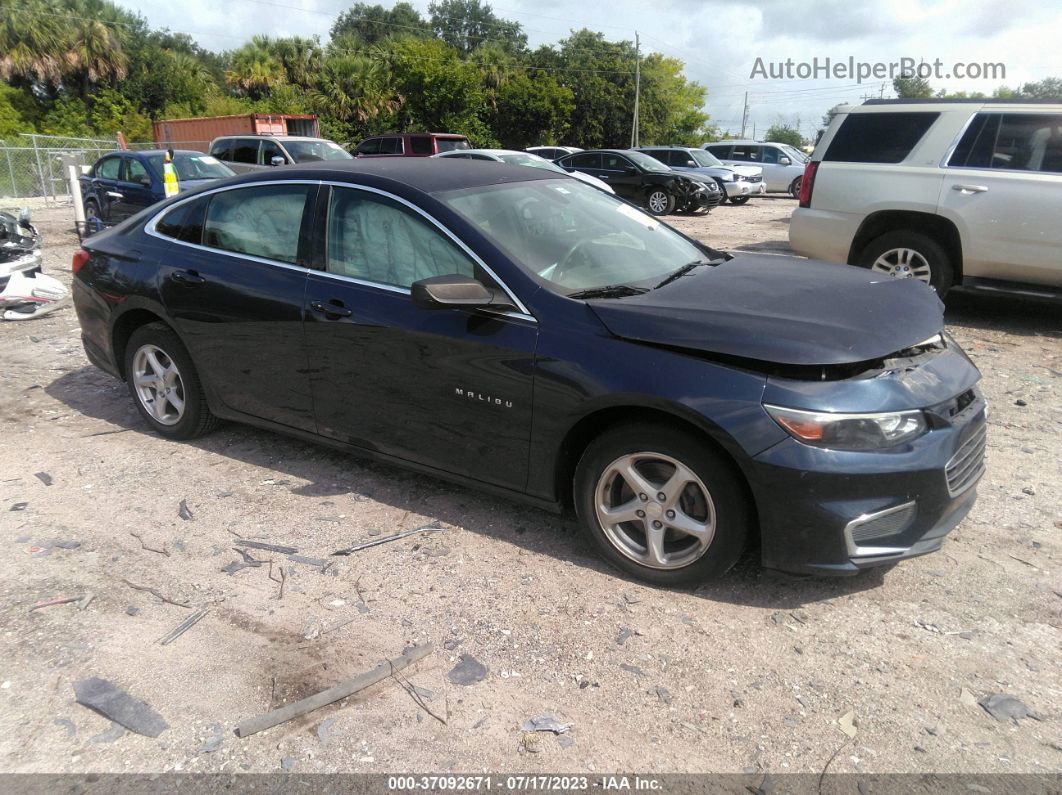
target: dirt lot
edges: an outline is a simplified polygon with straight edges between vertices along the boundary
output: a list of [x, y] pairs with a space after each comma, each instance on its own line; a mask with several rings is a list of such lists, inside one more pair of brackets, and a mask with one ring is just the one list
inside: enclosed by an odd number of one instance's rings
[[[72, 308], [28, 323], [0, 323], [0, 769], [7, 771], [618, 771], [820, 772], [831, 758], [830, 772], [1048, 772], [1062, 768], [1062, 544], [1062, 473], [1060, 469], [1062, 326], [1057, 308], [1014, 301], [955, 297], [949, 308], [949, 328], [981, 367], [990, 404], [989, 465], [976, 507], [938, 553], [880, 572], [842, 580], [798, 579], [762, 570], [751, 557], [719, 583], [692, 590], [659, 590], [626, 580], [594, 557], [567, 521], [481, 494], [236, 424], [192, 444], [169, 443], [145, 430], [123, 385], [87, 364]], [[405, 673], [434, 717], [391, 681], [306, 717], [242, 740], [232, 734], [235, 723], [363, 672], [413, 642], [436, 645], [429, 657]], [[785, 252], [791, 200], [770, 198], [677, 223], [717, 246]], [[237, 535], [297, 547], [302, 555], [325, 559], [334, 549], [438, 520], [445, 530], [379, 546], [340, 560], [326, 571], [262, 551], [254, 555], [291, 569], [282, 597], [266, 566], [225, 574]], [[92, 675], [109, 679], [152, 706], [171, 726], [156, 739], [113, 730], [110, 722], [74, 702], [73, 682]], [[46, 243], [46, 271], [67, 280], [75, 242], [67, 209], [37, 212]], [[996, 721], [975, 701], [995, 692], [1016, 695], [1039, 719]], [[157, 641], [193, 611], [163, 602], [124, 580], [211, 612], [170, 646]], [[521, 734], [522, 721], [542, 712], [556, 712], [573, 727], [565, 736]], [[446, 677], [463, 654], [488, 666], [485, 680], [461, 687]], [[95, 593], [86, 610], [67, 604], [28, 611], [40, 599]], [[851, 740], [837, 721], [851, 711], [856, 734]]]

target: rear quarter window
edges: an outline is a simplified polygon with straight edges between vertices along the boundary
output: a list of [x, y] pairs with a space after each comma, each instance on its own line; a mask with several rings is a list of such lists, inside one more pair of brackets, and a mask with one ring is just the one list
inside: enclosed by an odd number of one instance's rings
[[906, 158], [940, 115], [935, 112], [893, 112], [889, 113], [853, 113], [848, 115], [841, 124], [823, 157], [823, 161], [873, 163], [898, 163]]
[[155, 231], [164, 236], [185, 242], [200, 244], [202, 240], [202, 235], [204, 211], [209, 197], [205, 196], [189, 202], [184, 202], [163, 215], [155, 225]]
[[[433, 154], [431, 137], [426, 136], [410, 136], [411, 152], [416, 155], [428, 155]], [[440, 151], [446, 151], [441, 148]]]

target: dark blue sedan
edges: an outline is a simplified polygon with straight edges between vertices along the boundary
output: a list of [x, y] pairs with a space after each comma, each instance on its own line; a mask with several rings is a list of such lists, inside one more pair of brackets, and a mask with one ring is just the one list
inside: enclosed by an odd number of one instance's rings
[[272, 429], [500, 493], [555, 511], [573, 509], [600, 553], [624, 571], [660, 585], [702, 581], [725, 572], [754, 541], [765, 564], [797, 572], [847, 574], [934, 551], [972, 506], [984, 467], [985, 403], [977, 387], [979, 371], [943, 329], [942, 305], [931, 288], [917, 281], [802, 259], [712, 250], [632, 205], [560, 173], [504, 164], [443, 159], [385, 158], [288, 167], [244, 176], [177, 197], [86, 240], [74, 257], [72, 291], [89, 360], [123, 380], [147, 426], [169, 439], [195, 439], [224, 418]]
[[[96, 162], [88, 174], [82, 176], [80, 181], [86, 219], [98, 218], [106, 224], [116, 223], [164, 199], [163, 167], [165, 150], [155, 150], [115, 152], [106, 155]], [[176, 150], [173, 154], [173, 163], [181, 191], [192, 190], [216, 180], [233, 176], [235, 172], [212, 156], [193, 150]]]

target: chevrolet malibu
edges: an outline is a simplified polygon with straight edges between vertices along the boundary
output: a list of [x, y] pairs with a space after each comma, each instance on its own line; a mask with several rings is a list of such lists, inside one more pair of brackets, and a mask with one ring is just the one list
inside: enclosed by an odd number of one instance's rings
[[647, 213], [561, 174], [501, 164], [398, 159], [325, 163], [239, 177], [176, 197], [87, 240], [73, 258], [73, 292], [87, 354], [96, 365], [123, 380], [147, 426], [172, 440], [205, 435], [225, 418], [313, 440], [518, 499], [558, 513], [571, 507], [601, 555], [628, 573], [660, 585], [702, 581], [726, 572], [751, 543], [768, 566], [804, 573], [847, 574], [936, 550], [973, 505], [985, 447], [985, 403], [978, 390], [979, 371], [943, 329], [941, 304], [932, 290], [915, 280], [898, 280], [859, 269], [773, 256], [725, 254], [692, 240]]

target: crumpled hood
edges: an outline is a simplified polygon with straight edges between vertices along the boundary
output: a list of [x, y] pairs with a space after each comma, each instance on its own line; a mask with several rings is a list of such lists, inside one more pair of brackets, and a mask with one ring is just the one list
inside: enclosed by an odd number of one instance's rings
[[640, 295], [616, 299], [592, 299], [587, 302], [612, 335], [632, 340], [787, 365], [837, 365], [878, 359], [924, 341], [943, 330], [943, 306], [932, 289], [914, 279], [899, 279], [860, 268], [797, 258], [738, 253], [734, 259], [717, 266], [700, 267], [660, 289]]
[[759, 166], [750, 166], [732, 165], [727, 167], [730, 168], [737, 173], [743, 176], [749, 177], [758, 176], [762, 176], [763, 168]]

